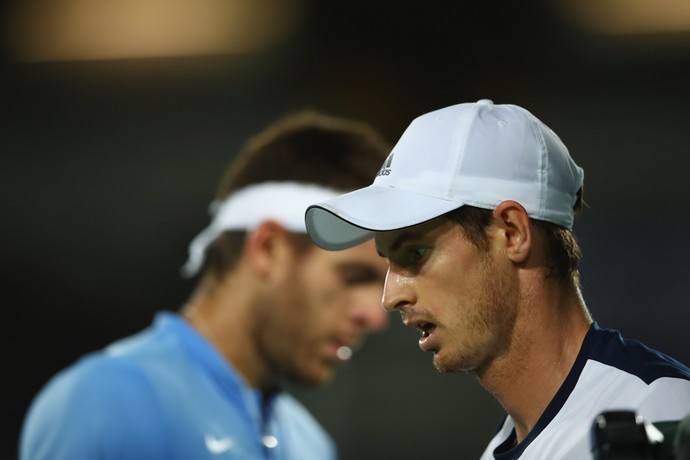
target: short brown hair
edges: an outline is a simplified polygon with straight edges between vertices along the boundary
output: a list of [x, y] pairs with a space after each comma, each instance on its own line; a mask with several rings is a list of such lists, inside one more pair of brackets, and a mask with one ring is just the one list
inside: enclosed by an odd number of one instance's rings
[[[346, 192], [370, 185], [391, 149], [380, 133], [364, 122], [333, 116], [309, 108], [288, 115], [275, 122], [253, 137], [249, 139], [223, 175], [216, 192], [216, 200], [221, 201], [234, 192], [252, 184], [271, 181], [286, 181], [325, 186], [341, 192]], [[221, 275], [233, 268], [239, 256], [246, 233], [234, 231], [221, 234], [207, 249], [204, 268], [211, 267], [216, 275]], [[304, 235], [291, 235], [298, 248], [312, 247], [313, 243]]]
[[[541, 231], [544, 237], [548, 265], [550, 269], [549, 275], [564, 284], [571, 280], [578, 289], [580, 287], [579, 264], [581, 257], [581, 251], [574, 233], [566, 228], [549, 222], [533, 219], [529, 220]], [[447, 218], [458, 224], [469, 241], [479, 248], [486, 251], [489, 243], [486, 231], [492, 220], [492, 211], [470, 206], [463, 206], [443, 215]], [[576, 203], [572, 208], [577, 215], [583, 206], [583, 187], [577, 193]]]

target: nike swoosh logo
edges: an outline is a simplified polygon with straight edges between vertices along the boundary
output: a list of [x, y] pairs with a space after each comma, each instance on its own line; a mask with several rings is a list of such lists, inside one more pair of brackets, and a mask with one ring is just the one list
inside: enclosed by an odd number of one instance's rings
[[234, 444], [234, 440], [230, 437], [218, 438], [212, 435], [206, 435], [205, 440], [206, 446], [209, 451], [214, 454], [220, 454], [225, 452], [232, 448]]

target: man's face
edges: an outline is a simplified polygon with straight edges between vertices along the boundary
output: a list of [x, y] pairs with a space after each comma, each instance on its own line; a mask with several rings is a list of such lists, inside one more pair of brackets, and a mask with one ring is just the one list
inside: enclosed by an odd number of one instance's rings
[[335, 252], [325, 251], [315, 246], [304, 253], [296, 254], [289, 273], [282, 282], [274, 305], [268, 305], [261, 324], [259, 342], [263, 353], [278, 375], [283, 375], [294, 381], [317, 385], [330, 381], [337, 365], [347, 358], [347, 348], [355, 350], [366, 332], [383, 329], [387, 322], [387, 315], [381, 304], [382, 289], [386, 271], [386, 262], [377, 255], [372, 240], [353, 248]]
[[467, 239], [459, 225], [444, 218], [438, 218], [429, 222], [405, 229], [377, 234], [375, 240], [378, 251], [390, 261], [384, 290], [383, 303], [387, 311], [398, 310], [405, 325], [420, 329], [422, 335], [419, 341], [420, 349], [434, 353], [434, 365], [441, 372], [470, 371], [482, 372], [508, 346], [515, 318], [517, 305], [516, 273], [504, 257], [500, 257], [500, 249], [490, 241], [488, 252], [481, 250]]

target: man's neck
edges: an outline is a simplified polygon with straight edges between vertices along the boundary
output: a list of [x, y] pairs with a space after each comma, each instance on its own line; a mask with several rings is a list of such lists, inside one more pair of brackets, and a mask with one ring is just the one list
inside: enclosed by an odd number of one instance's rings
[[253, 313], [256, 309], [254, 304], [257, 300], [255, 282], [244, 270], [236, 269], [221, 280], [203, 281], [181, 313], [185, 318], [224, 358], [235, 370], [249, 386], [260, 389], [273, 388], [277, 383], [265, 363], [254, 343], [256, 323]]
[[534, 427], [544, 411], [559, 389], [573, 366], [590, 325], [591, 319], [578, 295], [560, 293], [556, 295], [545, 295], [540, 299], [533, 299], [532, 305], [523, 306], [515, 327], [510, 348], [502, 355], [498, 357], [485, 369], [477, 373], [481, 384], [494, 395], [511, 417], [516, 428], [517, 442], [521, 442]]

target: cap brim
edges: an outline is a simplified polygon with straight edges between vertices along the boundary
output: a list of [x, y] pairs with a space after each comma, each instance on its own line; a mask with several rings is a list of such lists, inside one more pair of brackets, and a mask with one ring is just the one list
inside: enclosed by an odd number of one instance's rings
[[380, 185], [372, 185], [308, 207], [305, 217], [307, 231], [310, 237], [319, 247], [329, 250], [343, 250], [373, 238], [375, 232], [396, 230], [425, 222], [460, 207], [463, 203], [423, 195], [395, 187]]

